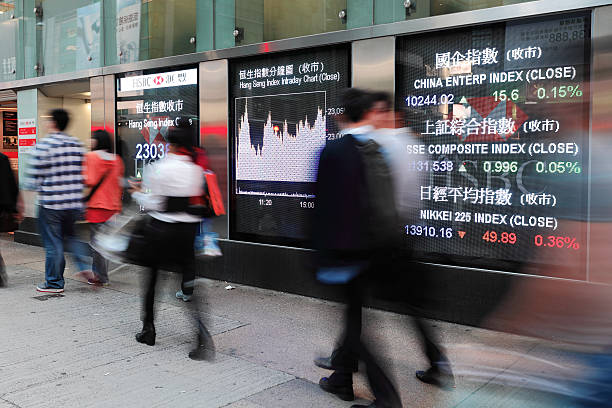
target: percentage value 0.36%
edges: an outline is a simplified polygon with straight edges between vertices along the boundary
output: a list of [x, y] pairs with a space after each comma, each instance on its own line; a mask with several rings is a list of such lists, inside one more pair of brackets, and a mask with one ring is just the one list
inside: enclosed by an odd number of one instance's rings
[[560, 248], [565, 248], [569, 250], [579, 250], [580, 246], [574, 237], [564, 236], [548, 236], [536, 235], [534, 238], [534, 242], [535, 246], [539, 247]]
[[537, 88], [537, 97], [540, 99], [577, 98], [582, 97], [583, 93], [579, 85], [562, 85], [560, 86], [555, 86], [549, 89], [543, 87]]
[[539, 161], [535, 163], [536, 167], [536, 173], [543, 173], [562, 174], [566, 173], [575, 174], [580, 174], [582, 171], [581, 165], [579, 162], [561, 161], [557, 161], [545, 162]]

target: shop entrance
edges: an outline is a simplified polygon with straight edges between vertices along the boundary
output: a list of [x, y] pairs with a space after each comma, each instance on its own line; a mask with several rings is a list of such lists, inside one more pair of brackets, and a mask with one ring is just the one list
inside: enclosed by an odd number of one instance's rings
[[[79, 139], [85, 148], [88, 150], [90, 146], [91, 128], [91, 99], [90, 84], [89, 80], [83, 80], [47, 85], [39, 88], [38, 103], [38, 111], [39, 117], [43, 118], [48, 114], [50, 110], [60, 108], [64, 109], [70, 114], [70, 122], [68, 127], [65, 132]], [[39, 128], [40, 136], [45, 138], [47, 131], [43, 122], [44, 121], [40, 121]]]
[[17, 110], [17, 99], [16, 94], [12, 91], [4, 91], [0, 93], [0, 152], [6, 155], [9, 159], [13, 169], [17, 174], [18, 168], [18, 133]]

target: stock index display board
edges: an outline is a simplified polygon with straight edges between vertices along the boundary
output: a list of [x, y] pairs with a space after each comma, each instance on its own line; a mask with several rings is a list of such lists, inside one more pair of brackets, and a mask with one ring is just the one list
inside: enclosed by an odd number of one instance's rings
[[327, 141], [338, 137], [339, 129], [333, 117], [340, 113], [337, 103], [340, 91], [349, 85], [349, 46], [336, 46], [281, 54], [267, 55], [233, 61], [230, 67], [231, 169], [230, 234], [235, 239], [277, 244], [306, 245], [309, 238], [310, 220], [315, 204], [314, 191], [319, 155]]
[[589, 126], [590, 16], [586, 13], [546, 17], [398, 38], [396, 44], [396, 105], [406, 111], [407, 124], [415, 133], [418, 141], [407, 147], [407, 155], [415, 157], [412, 169], [423, 173], [417, 193], [422, 207], [418, 219], [406, 226], [405, 232], [420, 253], [457, 264], [518, 271], [521, 264], [547, 265], [534, 273], [578, 279], [585, 278]]

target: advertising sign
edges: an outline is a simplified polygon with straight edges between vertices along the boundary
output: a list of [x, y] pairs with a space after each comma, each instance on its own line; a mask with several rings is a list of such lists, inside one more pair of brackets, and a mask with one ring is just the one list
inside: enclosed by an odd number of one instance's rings
[[139, 0], [117, 0], [117, 7], [116, 38], [116, 45], [119, 56], [119, 64], [127, 63], [139, 61], [140, 35], [141, 6], [142, 2]]
[[[168, 151], [167, 137], [169, 129], [175, 126], [178, 118], [185, 118], [191, 120], [195, 140], [198, 134], [198, 106], [197, 68], [168, 72], [162, 72], [140, 75], [132, 73], [125, 77], [117, 78], [117, 119], [118, 151], [124, 159], [127, 176], [141, 177], [144, 167], [153, 161], [164, 158]], [[133, 91], [141, 91], [135, 95]]]
[[36, 146], [36, 140], [37, 135], [36, 128], [36, 119], [18, 119], [19, 136], [18, 147], [19, 153], [32, 153]]

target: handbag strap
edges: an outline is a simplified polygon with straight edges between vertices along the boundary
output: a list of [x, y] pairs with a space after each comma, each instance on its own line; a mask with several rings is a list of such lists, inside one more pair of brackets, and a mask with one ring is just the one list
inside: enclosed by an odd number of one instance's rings
[[100, 179], [98, 183], [94, 186], [92, 188], [88, 194], [84, 199], [84, 203], [90, 201], [94, 194], [104, 181], [108, 174], [111, 172], [112, 168], [109, 168], [103, 175]]

